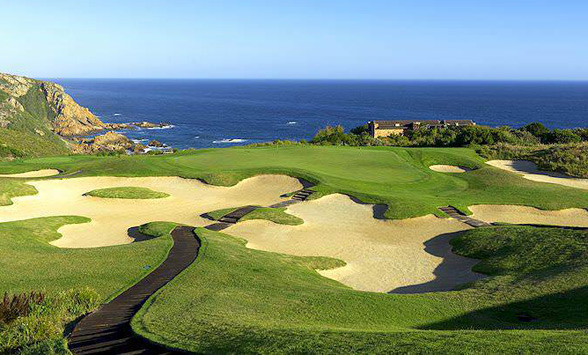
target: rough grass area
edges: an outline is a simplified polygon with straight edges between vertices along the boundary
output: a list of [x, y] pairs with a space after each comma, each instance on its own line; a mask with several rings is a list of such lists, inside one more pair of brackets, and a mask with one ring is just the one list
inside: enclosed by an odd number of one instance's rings
[[304, 223], [302, 219], [293, 215], [287, 213], [285, 208], [261, 208], [253, 211], [244, 216], [240, 221], [260, 219], [267, 220], [278, 224], [291, 225], [300, 225]]
[[33, 219], [0, 224], [0, 290], [14, 294], [33, 291], [45, 294], [45, 300], [41, 305], [35, 306], [29, 314], [5, 324], [0, 324], [0, 353], [11, 351], [24, 347], [24, 352], [41, 353], [61, 353], [64, 346], [63, 333], [65, 325], [95, 307], [100, 303], [112, 298], [133, 284], [159, 265], [166, 257], [172, 242], [168, 234], [171, 229], [161, 231], [162, 238], [157, 238], [142, 242], [119, 246], [87, 249], [61, 249], [47, 243], [60, 237], [56, 230], [63, 225], [89, 222], [87, 218], [70, 216]]
[[[167, 176], [174, 175], [190, 178], [198, 178], [214, 184], [233, 185], [245, 178], [262, 173], [285, 174], [306, 179], [317, 184], [313, 189], [318, 192], [317, 196], [337, 192], [351, 195], [367, 203], [381, 203], [390, 206], [385, 217], [399, 219], [420, 216], [432, 213], [441, 215], [437, 208], [441, 206], [454, 205], [467, 212], [467, 206], [475, 204], [508, 204], [527, 205], [543, 209], [584, 208], [588, 205], [588, 192], [568, 187], [530, 181], [511, 173], [489, 166], [473, 150], [464, 148], [419, 148], [308, 146], [301, 145], [277, 147], [242, 147], [188, 151], [180, 153], [161, 156], [124, 156], [114, 157], [74, 156], [30, 159], [9, 163], [0, 163], [0, 170], [7, 173], [46, 168], [57, 168], [65, 173], [82, 170], [81, 176], [98, 175], [133, 176]], [[435, 164], [464, 166], [475, 170], [460, 174], [441, 174], [431, 171], [428, 167]]]
[[138, 187], [114, 187], [112, 188], [108, 188], [93, 190], [89, 192], [85, 193], [85, 195], [95, 197], [103, 198], [126, 199], [157, 199], [171, 196], [169, 194], [162, 192], [155, 191], [148, 188]]
[[89, 288], [63, 291], [55, 293], [51, 293], [48, 297], [44, 297], [41, 302], [30, 304], [27, 314], [7, 322], [0, 322], [0, 353], [9, 352], [15, 352], [37, 354], [64, 354], [68, 353], [66, 342], [63, 338], [64, 325], [76, 318], [95, 309], [99, 304], [100, 296], [93, 290]]
[[[134, 329], [153, 340], [194, 352], [271, 353], [346, 353], [351, 352], [374, 353], [553, 353], [583, 353], [588, 351], [588, 334], [584, 331], [588, 326], [588, 283], [587, 232], [549, 228], [516, 227], [504, 226], [466, 231], [452, 243], [460, 254], [482, 258], [476, 269], [493, 276], [479, 281], [460, 291], [411, 295], [389, 295], [354, 291], [332, 280], [320, 277], [308, 264], [305, 258], [247, 249], [243, 240], [200, 228], [196, 230], [205, 243], [197, 262], [154, 297], [133, 321]], [[521, 315], [537, 320], [529, 322], [518, 320]]]

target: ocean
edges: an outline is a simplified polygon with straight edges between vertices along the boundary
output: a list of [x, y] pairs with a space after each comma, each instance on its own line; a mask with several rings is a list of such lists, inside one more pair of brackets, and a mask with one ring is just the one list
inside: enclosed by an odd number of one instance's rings
[[363, 124], [370, 120], [403, 119], [471, 119], [482, 125], [518, 127], [530, 122], [539, 121], [551, 128], [571, 128], [588, 126], [588, 82], [523, 82], [457, 81], [340, 81], [304, 80], [182, 80], [126, 79], [49, 79], [62, 85], [77, 102], [87, 107], [105, 122], [125, 122], [138, 121], [167, 122], [173, 125], [165, 129], [145, 129], [125, 132], [130, 138], [143, 141], [154, 139], [177, 148], [189, 148], [222, 147], [270, 141], [276, 139], [310, 139], [320, 127], [340, 124], [349, 129]]

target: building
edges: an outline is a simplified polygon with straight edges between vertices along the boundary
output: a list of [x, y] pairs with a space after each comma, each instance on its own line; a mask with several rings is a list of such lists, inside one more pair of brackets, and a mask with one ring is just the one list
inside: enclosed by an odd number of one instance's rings
[[431, 129], [436, 128], [458, 127], [465, 126], [473, 126], [477, 124], [471, 120], [376, 120], [368, 122], [368, 128], [371, 136], [375, 138], [382, 137], [387, 137], [391, 135], [402, 135], [409, 131], [415, 130], [421, 128]]

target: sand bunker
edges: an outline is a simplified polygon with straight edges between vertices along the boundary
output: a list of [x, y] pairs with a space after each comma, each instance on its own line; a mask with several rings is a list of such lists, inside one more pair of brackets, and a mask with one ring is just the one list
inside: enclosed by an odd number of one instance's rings
[[429, 167], [429, 168], [434, 171], [438, 172], [449, 173], [462, 173], [472, 170], [467, 168], [458, 166], [446, 165], [433, 165]]
[[[319, 272], [324, 276], [335, 279], [355, 289], [369, 291], [386, 292], [410, 285], [429, 283], [430, 287], [420, 291], [449, 290], [459, 284], [476, 279], [480, 276], [471, 272], [471, 268], [478, 261], [461, 257], [451, 253], [447, 238], [441, 243], [428, 245], [426, 252], [424, 244], [440, 234], [466, 230], [468, 226], [455, 220], [438, 218], [431, 215], [417, 218], [402, 220], [378, 220], [373, 218], [372, 206], [354, 203], [348, 196], [335, 194], [288, 207], [287, 212], [303, 219], [305, 223], [299, 226], [287, 226], [261, 220], [244, 221], [225, 230], [227, 233], [247, 239], [249, 248], [305, 256], [329, 256], [343, 260], [347, 263], [346, 267]], [[453, 265], [450, 269], [440, 267], [441, 262]]]
[[36, 178], [52, 176], [56, 175], [60, 173], [59, 170], [53, 169], [41, 169], [43, 170], [31, 171], [22, 173], [14, 174], [0, 174], [0, 177], [21, 178]]
[[[39, 217], [72, 215], [89, 217], [93, 220], [89, 223], [62, 226], [59, 230], [63, 237], [51, 243], [56, 246], [74, 248], [96, 247], [128, 243], [134, 241], [126, 234], [129, 228], [153, 221], [170, 221], [197, 226], [210, 225], [210, 221], [198, 216], [212, 210], [250, 204], [268, 205], [281, 201], [280, 195], [303, 188], [297, 179], [280, 175], [263, 175], [247, 179], [232, 187], [217, 187], [194, 180], [175, 177], [153, 177], [135, 178], [113, 177], [87, 177], [71, 179], [54, 179], [28, 182], [40, 192], [36, 195], [24, 196], [13, 198], [14, 205], [0, 207], [0, 222], [4, 222]], [[106, 199], [82, 195], [91, 190], [122, 186], [137, 186], [167, 193], [171, 196], [165, 199], [143, 200], [138, 203], [132, 200]]]
[[487, 164], [508, 171], [518, 173], [526, 179], [539, 182], [552, 183], [575, 188], [588, 189], [588, 179], [575, 178], [562, 174], [551, 172], [540, 171], [534, 163], [529, 161], [515, 160], [492, 160], [485, 163]]
[[468, 208], [473, 212], [473, 218], [488, 222], [501, 222], [517, 224], [538, 224], [583, 227], [588, 227], [588, 211], [581, 209], [567, 209], [556, 211], [546, 211], [531, 207], [524, 206], [502, 205], [475, 205]]

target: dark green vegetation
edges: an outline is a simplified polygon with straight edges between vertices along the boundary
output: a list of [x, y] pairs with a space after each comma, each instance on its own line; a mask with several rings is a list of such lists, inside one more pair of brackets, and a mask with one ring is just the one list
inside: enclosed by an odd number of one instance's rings
[[162, 198], [169, 197], [169, 194], [152, 190], [147, 188], [139, 187], [116, 187], [112, 188], [108, 188], [93, 190], [85, 194], [85, 195], [102, 198], [129, 199], [157, 199]]
[[[233, 185], [244, 178], [263, 173], [279, 173], [304, 178], [317, 184], [313, 189], [319, 192], [316, 196], [336, 192], [350, 194], [365, 202], [386, 204], [390, 207], [385, 216], [391, 218], [402, 218], [419, 216], [431, 213], [440, 214], [436, 207], [453, 205], [467, 212], [467, 206], [475, 204], [523, 204], [543, 209], [582, 208], [588, 206], [588, 192], [572, 188], [529, 181], [511, 173], [485, 165], [482, 160], [472, 149], [463, 148], [345, 147], [297, 145], [296, 146], [218, 149], [191, 151], [161, 156], [122, 156], [114, 157], [74, 156], [30, 159], [12, 162], [0, 163], [0, 172], [11, 173], [48, 168], [60, 169], [65, 173], [82, 170], [81, 176], [98, 175], [127, 176], [164, 176], [175, 175], [190, 178], [199, 178], [216, 185]], [[475, 170], [462, 174], [444, 174], [431, 171], [428, 167], [435, 164], [466, 166]], [[3, 187], [5, 181], [0, 178], [0, 191], [15, 195], [14, 189]]]
[[[271, 221], [278, 224], [291, 225], [299, 225], [304, 223], [304, 221], [298, 217], [292, 215], [285, 212], [286, 208], [271, 208], [260, 208], [252, 211], [240, 219], [240, 221], [260, 219]], [[218, 220], [224, 216], [238, 209], [239, 208], [226, 208], [206, 213], [208, 217], [212, 218], [214, 220]]]
[[286, 208], [261, 208], [251, 212], [243, 217], [240, 221], [260, 219], [267, 220], [271, 221], [278, 224], [291, 225], [300, 225], [304, 223], [302, 219], [285, 212]]
[[[453, 241], [456, 251], [460, 254], [483, 259], [475, 270], [491, 275], [459, 291], [431, 294], [407, 295], [389, 295], [354, 291], [332, 280], [320, 277], [305, 258], [247, 249], [243, 240], [203, 229], [196, 229], [206, 246], [196, 263], [155, 296], [134, 320], [134, 329], [153, 340], [195, 352], [275, 353], [308, 352], [312, 353], [377, 352], [385, 353], [426, 352], [459, 353], [567, 353], [588, 351], [588, 334], [584, 330], [588, 325], [585, 315], [588, 310], [588, 232], [547, 228], [502, 226], [466, 231]], [[537, 320], [529, 322], [519, 320], [519, 316]]]
[[[11, 123], [10, 128], [0, 128], [0, 158], [7, 157], [29, 157], [65, 154], [69, 152], [65, 142], [51, 131], [51, 121], [55, 116], [43, 94], [39, 84], [30, 88], [26, 94], [16, 99], [22, 106], [24, 110], [13, 109], [11, 115]], [[4, 94], [7, 98], [7, 94], [0, 90], [0, 95]], [[0, 102], [3, 101], [0, 97]]]
[[[24, 292], [34, 291], [43, 293], [45, 297], [43, 303], [33, 306], [29, 314], [6, 323], [0, 321], [0, 353], [25, 347], [32, 346], [37, 353], [48, 353], [50, 349], [63, 347], [62, 333], [66, 324], [95, 307], [100, 303], [110, 299], [134, 283], [156, 267], [164, 260], [171, 245], [170, 236], [128, 245], [88, 249], [61, 249], [48, 244], [60, 236], [56, 231], [61, 225], [88, 222], [88, 218], [78, 217], [51, 217], [14, 222], [0, 223], [0, 271], [0, 290], [7, 291], [12, 295]], [[157, 235], [155, 231], [147, 229], [148, 233]], [[167, 235], [170, 230], [164, 230], [160, 234]]]
[[504, 144], [500, 144], [491, 146], [485, 146], [478, 148], [478, 153], [484, 157], [491, 159], [500, 159], [529, 160], [535, 163], [541, 170], [558, 172], [572, 176], [583, 178], [588, 178], [588, 143], [584, 143], [549, 145], [527, 146], [520, 146]]

